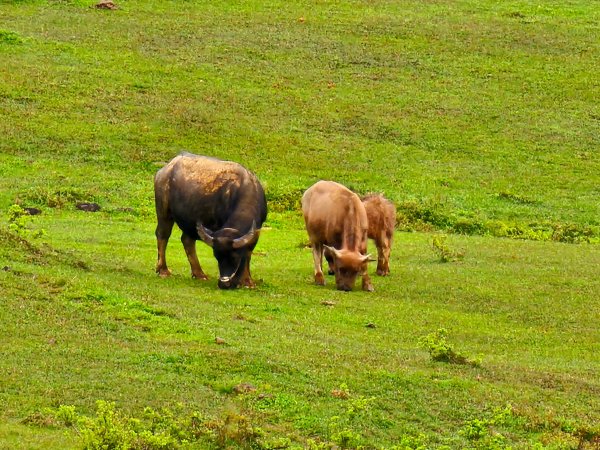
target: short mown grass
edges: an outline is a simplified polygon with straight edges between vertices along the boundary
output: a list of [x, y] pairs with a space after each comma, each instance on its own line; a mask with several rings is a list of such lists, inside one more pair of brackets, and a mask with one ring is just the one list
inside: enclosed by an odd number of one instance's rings
[[[600, 439], [599, 314], [600, 218], [598, 63], [600, 10], [587, 1], [535, 4], [525, 1], [347, 2], [203, 2], [122, 0], [115, 11], [95, 9], [92, 1], [0, 1], [0, 267], [0, 448], [95, 448], [122, 445], [136, 448], [596, 448]], [[182, 149], [238, 161], [255, 171], [265, 186], [271, 211], [252, 261], [256, 290], [218, 291], [216, 264], [207, 246], [198, 243], [200, 259], [211, 280], [193, 281], [176, 232], [169, 243], [170, 280], [154, 275], [155, 251], [152, 177], [158, 168]], [[382, 192], [397, 204], [398, 222], [389, 277], [374, 277], [375, 293], [337, 292], [331, 279], [324, 288], [312, 284], [312, 259], [298, 206], [303, 191], [320, 178], [339, 180], [359, 193]], [[101, 211], [90, 214], [76, 209], [77, 202], [98, 202]], [[25, 218], [14, 205], [39, 208], [42, 214]]]

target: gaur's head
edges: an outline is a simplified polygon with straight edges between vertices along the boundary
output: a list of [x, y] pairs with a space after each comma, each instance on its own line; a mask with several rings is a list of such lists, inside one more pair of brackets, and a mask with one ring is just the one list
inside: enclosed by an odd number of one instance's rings
[[257, 242], [260, 230], [257, 230], [255, 222], [253, 222], [251, 229], [243, 236], [239, 230], [232, 228], [223, 228], [213, 232], [205, 227], [201, 224], [196, 225], [199, 237], [207, 244], [212, 247], [214, 256], [218, 262], [219, 276], [218, 287], [222, 289], [230, 289], [237, 288], [244, 281], [243, 278], [248, 257], [254, 248]]
[[359, 252], [350, 251], [346, 249], [337, 250], [333, 247], [325, 245], [325, 252], [328, 252], [328, 256], [332, 258], [333, 262], [333, 268], [335, 275], [336, 286], [338, 290], [349, 291], [353, 289], [357, 276], [365, 273], [367, 269], [367, 262], [371, 261], [370, 255], [363, 255]]

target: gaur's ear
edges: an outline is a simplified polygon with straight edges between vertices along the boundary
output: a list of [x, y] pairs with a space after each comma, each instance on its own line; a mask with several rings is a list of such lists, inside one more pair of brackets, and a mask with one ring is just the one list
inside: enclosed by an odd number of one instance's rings
[[333, 247], [327, 245], [323, 245], [323, 247], [331, 253], [334, 257], [335, 258], [339, 258], [340, 256], [340, 252], [336, 249]]
[[261, 231], [256, 229], [256, 223], [257, 222], [253, 221], [251, 228], [248, 233], [241, 237], [233, 240], [233, 244], [232, 245], [234, 249], [238, 249], [247, 245], [257, 238], [258, 234]]
[[199, 236], [205, 243], [211, 247], [213, 247], [214, 239], [212, 235], [213, 233], [202, 225], [203, 224], [199, 223], [197, 225], [197, 231]]

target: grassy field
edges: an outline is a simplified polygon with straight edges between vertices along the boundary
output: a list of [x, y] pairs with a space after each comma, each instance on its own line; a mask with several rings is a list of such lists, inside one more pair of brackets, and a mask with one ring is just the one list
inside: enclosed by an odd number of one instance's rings
[[[9, 449], [86, 448], [166, 449], [171, 448], [486, 448], [591, 449], [600, 447], [600, 246], [600, 74], [600, 4], [596, 1], [314, 1], [282, 2], [120, 1], [117, 11], [99, 10], [89, 1], [0, 1], [0, 446]], [[198, 244], [200, 260], [211, 280], [192, 281], [182, 247], [175, 232], [167, 253], [175, 276], [162, 280], [154, 274], [155, 253], [152, 175], [182, 149], [238, 161], [255, 171], [265, 186], [271, 211], [252, 263], [256, 290], [219, 291], [216, 286], [217, 267], [208, 247]], [[297, 204], [303, 190], [321, 178], [338, 180], [359, 192], [383, 192], [398, 206], [398, 224], [389, 277], [373, 277], [374, 293], [335, 291], [332, 279], [324, 288], [312, 285], [312, 259]], [[16, 219], [12, 204], [42, 209], [41, 215]], [[89, 214], [74, 208], [79, 201], [98, 202], [102, 211]]]

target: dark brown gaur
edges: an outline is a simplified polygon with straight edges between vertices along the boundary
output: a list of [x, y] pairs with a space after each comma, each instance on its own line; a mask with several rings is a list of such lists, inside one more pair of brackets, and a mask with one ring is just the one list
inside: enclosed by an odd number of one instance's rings
[[171, 274], [166, 261], [166, 247], [175, 222], [182, 231], [181, 239], [190, 265], [193, 278], [208, 279], [200, 265], [196, 251], [196, 241], [201, 240], [211, 247], [219, 268], [218, 286], [223, 289], [235, 288], [239, 286], [252, 287], [256, 286], [250, 274], [250, 262], [253, 250], [257, 243], [262, 225], [266, 219], [267, 207], [264, 191], [256, 176], [238, 163], [182, 152], [156, 173], [154, 182], [156, 210], [158, 224], [156, 230], [158, 256], [156, 271], [162, 278]]

